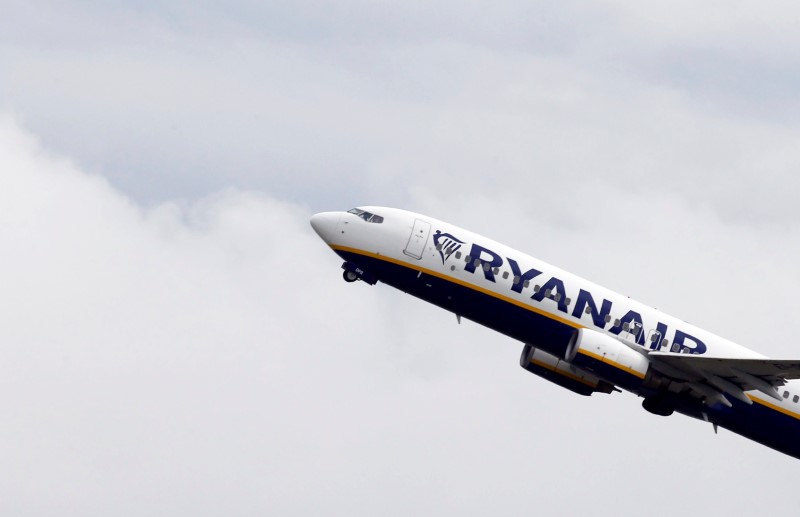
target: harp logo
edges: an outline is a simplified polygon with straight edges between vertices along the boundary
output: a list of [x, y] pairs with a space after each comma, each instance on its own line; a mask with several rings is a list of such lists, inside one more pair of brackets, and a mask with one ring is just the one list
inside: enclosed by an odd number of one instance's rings
[[433, 237], [433, 241], [436, 248], [439, 252], [443, 264], [447, 261], [452, 254], [459, 250], [464, 242], [460, 240], [448, 233], [442, 233], [437, 229]]

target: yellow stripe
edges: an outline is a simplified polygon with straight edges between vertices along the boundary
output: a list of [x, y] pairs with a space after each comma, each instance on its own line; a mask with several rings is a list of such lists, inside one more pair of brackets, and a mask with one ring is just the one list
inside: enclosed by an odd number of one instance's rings
[[574, 375], [571, 373], [566, 371], [560, 370], [546, 363], [534, 360], [529, 361], [536, 365], [551, 371], [555, 373], [566, 377], [576, 381], [584, 384], [592, 388], [596, 388], [598, 383], [593, 383], [587, 380]]
[[[344, 246], [330, 245], [333, 250], [353, 253], [381, 260], [422, 272], [429, 275], [446, 280], [477, 291], [487, 295], [562, 323], [574, 328], [586, 328], [584, 326], [557, 316], [522, 302], [441, 273], [414, 265], [391, 257]], [[641, 379], [645, 378], [643, 374], [598, 355], [580, 349], [579, 352], [627, 372]], [[766, 407], [800, 420], [800, 415], [763, 400], [748, 395], [752, 400]], [[558, 373], [570, 377], [566, 373], [550, 368]], [[575, 381], [586, 382], [576, 377]], [[547, 368], [544, 364], [534, 363]]]
[[601, 356], [583, 349], [579, 349], [578, 352], [585, 355], [624, 371], [641, 379], [644, 379], [645, 375], [639, 372], [609, 359], [605, 356]]
[[749, 394], [746, 395], [754, 402], [758, 403], [768, 408], [792, 417], [796, 419], [800, 419], [800, 414], [790, 411], [777, 405], [755, 397]]
[[573, 328], [585, 328], [584, 326], [552, 314], [536, 307], [527, 304], [521, 301], [496, 293], [492, 291], [447, 275], [383, 255], [367, 252], [359, 249], [342, 246], [331, 245], [331, 248], [337, 251], [349, 252], [381, 260], [422, 272], [429, 275], [446, 280], [471, 289], [530, 311], [567, 325]]

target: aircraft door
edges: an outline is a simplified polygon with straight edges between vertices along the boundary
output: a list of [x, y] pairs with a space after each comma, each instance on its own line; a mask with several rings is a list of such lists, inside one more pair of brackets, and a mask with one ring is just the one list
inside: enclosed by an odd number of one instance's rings
[[421, 258], [431, 230], [431, 224], [425, 221], [419, 219], [415, 219], [412, 231], [405, 249], [404, 250], [404, 254], [419, 260]]

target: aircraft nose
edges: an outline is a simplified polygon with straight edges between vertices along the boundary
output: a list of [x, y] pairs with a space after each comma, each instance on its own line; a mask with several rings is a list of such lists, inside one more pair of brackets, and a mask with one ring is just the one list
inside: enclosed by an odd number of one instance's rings
[[340, 216], [340, 213], [336, 212], [323, 212], [313, 215], [310, 220], [310, 223], [315, 232], [319, 235], [322, 240], [329, 244], [331, 244], [335, 236], [336, 231]]

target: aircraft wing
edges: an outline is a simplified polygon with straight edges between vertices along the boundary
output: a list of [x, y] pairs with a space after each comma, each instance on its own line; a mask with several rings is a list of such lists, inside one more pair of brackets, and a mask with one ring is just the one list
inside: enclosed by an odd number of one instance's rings
[[648, 357], [657, 361], [686, 372], [691, 377], [697, 377], [698, 371], [725, 377], [733, 376], [732, 369], [752, 375], [766, 378], [773, 377], [781, 378], [785, 380], [800, 378], [800, 360], [779, 360], [758, 358], [754, 359], [750, 358], [743, 359], [739, 358], [718, 358], [684, 354], [678, 354], [659, 352], [650, 352]]
[[[652, 352], [648, 355], [654, 368], [663, 374], [676, 380], [685, 382], [695, 392], [708, 396], [711, 389], [719, 394], [729, 394], [740, 400], [746, 400], [745, 391], [757, 390], [777, 400], [782, 400], [775, 388], [784, 385], [786, 380], [800, 378], [800, 360], [778, 360], [762, 358], [718, 358], [684, 354], [674, 354], [662, 352]], [[717, 398], [714, 393], [711, 398]]]

